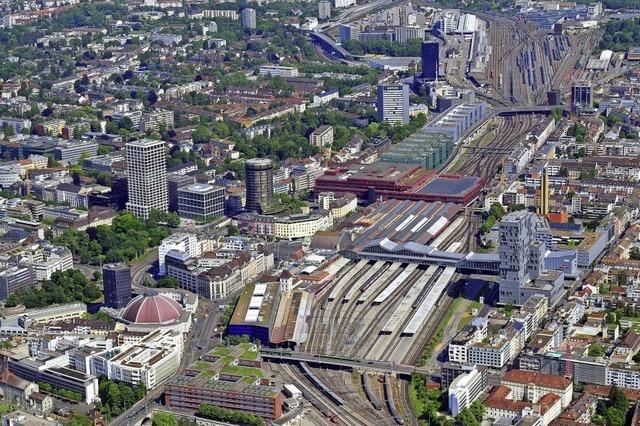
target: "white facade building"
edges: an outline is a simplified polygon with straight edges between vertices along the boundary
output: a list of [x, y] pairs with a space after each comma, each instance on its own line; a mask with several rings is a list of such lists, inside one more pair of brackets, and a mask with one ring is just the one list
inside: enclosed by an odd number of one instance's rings
[[461, 411], [471, 406], [471, 405], [483, 391], [483, 379], [482, 374], [475, 366], [472, 370], [459, 376], [451, 382], [448, 391], [449, 409], [453, 416], [457, 416]]
[[162, 331], [158, 330], [152, 332], [136, 343], [124, 345], [111, 350], [107, 350], [93, 356], [90, 363], [91, 373], [97, 376], [104, 376], [110, 379], [127, 383], [135, 386], [141, 383], [148, 389], [153, 389], [174, 374], [179, 368], [182, 354], [184, 349], [182, 333], [174, 331]]
[[172, 235], [164, 239], [158, 249], [159, 265], [159, 275], [166, 275], [165, 257], [169, 251], [174, 250], [184, 253], [187, 258], [185, 259], [198, 257], [201, 253], [197, 238], [194, 234], [181, 233]]
[[147, 219], [152, 208], [166, 212], [168, 208], [168, 194], [166, 160], [166, 153], [164, 141], [148, 139], [126, 143], [126, 157], [128, 177], [128, 196], [127, 209], [140, 218]]

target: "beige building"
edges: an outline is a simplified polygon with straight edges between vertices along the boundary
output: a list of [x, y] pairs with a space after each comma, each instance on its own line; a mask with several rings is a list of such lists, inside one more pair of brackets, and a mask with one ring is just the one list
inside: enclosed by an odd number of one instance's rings
[[561, 405], [563, 409], [569, 406], [571, 402], [573, 394], [573, 385], [570, 379], [559, 376], [516, 369], [512, 369], [505, 374], [502, 380], [502, 384], [512, 389], [513, 393], [513, 399], [530, 401], [536, 403], [544, 396], [549, 393], [557, 395], [561, 400]]
[[312, 146], [321, 147], [329, 146], [333, 143], [334, 137], [333, 127], [328, 125], [323, 125], [314, 130], [309, 136], [309, 142]]

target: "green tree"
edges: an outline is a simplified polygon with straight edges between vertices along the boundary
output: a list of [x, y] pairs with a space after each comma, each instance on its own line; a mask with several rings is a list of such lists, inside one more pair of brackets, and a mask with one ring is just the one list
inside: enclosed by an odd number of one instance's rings
[[69, 420], [65, 422], [65, 426], [93, 426], [93, 422], [91, 418], [85, 415], [76, 413], [72, 415], [72, 416]]
[[606, 426], [624, 426], [626, 422], [626, 409], [624, 411], [614, 407], [611, 407], [606, 410]]
[[636, 246], [635, 246], [631, 248], [629, 252], [629, 259], [636, 260], [640, 260], [640, 248]]
[[455, 421], [455, 425], [468, 426], [480, 426], [480, 423], [469, 409], [464, 409], [456, 416]]
[[628, 272], [625, 270], [621, 270], [618, 275], [618, 284], [621, 286], [626, 286], [628, 282]]
[[169, 277], [164, 277], [159, 279], [157, 282], [157, 287], [162, 288], [178, 288], [180, 287], [180, 283], [177, 278], [167, 276]]
[[227, 232], [228, 236], [235, 236], [239, 235], [239, 229], [234, 225], [229, 225], [227, 228]]
[[609, 398], [610, 406], [619, 410], [624, 414], [628, 409], [628, 399], [623, 391], [617, 386], [613, 385], [610, 390], [608, 396]]
[[213, 135], [210, 129], [203, 125], [201, 125], [196, 128], [192, 134], [192, 138], [193, 142], [197, 144], [206, 143], [210, 141]]
[[176, 416], [170, 413], [162, 412], [156, 412], [153, 417], [152, 426], [178, 426], [179, 424]]
[[588, 355], [594, 357], [601, 357], [605, 354], [604, 349], [601, 344], [597, 343], [594, 343], [589, 346], [588, 353]]

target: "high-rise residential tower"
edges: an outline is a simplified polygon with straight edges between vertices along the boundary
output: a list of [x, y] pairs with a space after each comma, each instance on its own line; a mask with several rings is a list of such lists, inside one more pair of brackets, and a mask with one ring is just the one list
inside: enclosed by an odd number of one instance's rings
[[328, 1], [320, 1], [318, 4], [318, 19], [323, 20], [329, 19], [331, 16], [331, 3]]
[[256, 11], [251, 8], [247, 8], [242, 10], [241, 15], [241, 21], [243, 28], [251, 29], [255, 29], [256, 27]]
[[137, 141], [126, 143], [126, 157], [128, 177], [128, 196], [127, 209], [140, 218], [147, 219], [152, 208], [166, 212], [168, 208], [168, 196], [165, 141], [146, 139]]

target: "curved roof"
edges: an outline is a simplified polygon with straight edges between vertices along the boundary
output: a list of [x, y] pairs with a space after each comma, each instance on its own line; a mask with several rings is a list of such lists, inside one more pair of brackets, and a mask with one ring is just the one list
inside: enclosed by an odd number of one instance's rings
[[122, 313], [121, 318], [129, 322], [139, 324], [144, 324], [165, 323], [177, 320], [182, 316], [182, 307], [176, 301], [169, 297], [161, 294], [147, 293], [149, 294], [140, 295], [133, 299], [127, 306]]

